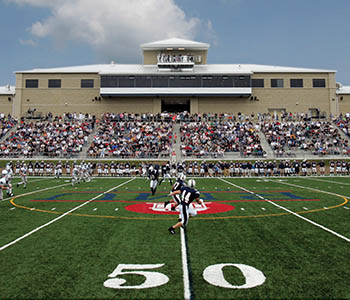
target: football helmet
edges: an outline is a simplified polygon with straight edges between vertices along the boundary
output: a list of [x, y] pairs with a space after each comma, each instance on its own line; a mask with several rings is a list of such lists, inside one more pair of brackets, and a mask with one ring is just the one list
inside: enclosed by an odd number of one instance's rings
[[190, 188], [194, 188], [196, 185], [196, 184], [195, 180], [191, 179], [188, 181], [188, 185]]

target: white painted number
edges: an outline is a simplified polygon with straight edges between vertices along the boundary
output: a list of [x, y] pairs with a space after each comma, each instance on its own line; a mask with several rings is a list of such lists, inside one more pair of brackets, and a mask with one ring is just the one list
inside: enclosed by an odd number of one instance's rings
[[[115, 270], [108, 276], [113, 279], [109, 279], [104, 282], [104, 286], [108, 288], [119, 289], [142, 289], [155, 287], [160, 286], [165, 284], [170, 280], [167, 276], [159, 272], [151, 271], [152, 272], [144, 271], [140, 271], [138, 270], [151, 269], [155, 269], [164, 266], [164, 264], [119, 264]], [[142, 284], [134, 286], [122, 285], [127, 281], [122, 278], [114, 278], [115, 277], [127, 274], [131, 274], [140, 275], [144, 276], [146, 280]], [[124, 271], [125, 269], [130, 270], [137, 270], [135, 271]]]
[[[255, 287], [261, 285], [265, 282], [266, 278], [263, 273], [259, 270], [253, 267], [247, 265], [241, 264], [235, 264], [227, 263], [225, 264], [219, 264], [208, 266], [203, 272], [203, 276], [206, 281], [211, 284], [217, 286], [225, 288], [236, 289], [247, 289]], [[232, 266], [238, 268], [243, 274], [246, 280], [245, 284], [237, 286], [233, 285], [225, 280], [223, 272], [223, 268], [228, 266]]]
[[[238, 289], [247, 289], [256, 287], [263, 284], [265, 282], [266, 278], [261, 271], [253, 267], [247, 265], [226, 263], [227, 264], [219, 264], [208, 266], [203, 272], [203, 277], [209, 284], [223, 288]], [[142, 289], [160, 286], [166, 284], [170, 279], [162, 273], [154, 271], [143, 271], [141, 270], [156, 269], [164, 266], [164, 264], [119, 264], [115, 270], [108, 276], [112, 279], [109, 279], [104, 282], [104, 286], [108, 288], [119, 289]], [[245, 284], [241, 285], [233, 285], [226, 281], [223, 272], [223, 267], [235, 267], [240, 270], [245, 278]], [[145, 280], [142, 284], [130, 286], [128, 285], [123, 285], [127, 281], [122, 278], [117, 278], [119, 276], [131, 274], [144, 276]], [[125, 270], [132, 270], [130, 271], [123, 271]]]

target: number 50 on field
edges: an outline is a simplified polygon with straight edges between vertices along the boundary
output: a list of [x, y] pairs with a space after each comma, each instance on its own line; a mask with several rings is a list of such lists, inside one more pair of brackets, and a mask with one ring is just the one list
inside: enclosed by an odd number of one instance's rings
[[[143, 289], [156, 287], [168, 283], [169, 279], [167, 275], [152, 269], [158, 269], [164, 266], [164, 264], [119, 264], [112, 273], [107, 276], [111, 278], [104, 281], [104, 286], [108, 288], [119, 289]], [[203, 277], [209, 284], [223, 288], [236, 289], [249, 289], [261, 285], [265, 282], [266, 278], [262, 272], [254, 267], [243, 264], [222, 263], [220, 264], [211, 265], [205, 268], [203, 272]], [[241, 285], [232, 285], [224, 278], [223, 267], [234, 267], [240, 270], [245, 278], [245, 284]], [[145, 280], [142, 284], [136, 285], [123, 285], [127, 282], [125, 279], [118, 277], [124, 275], [131, 275], [129, 274], [144, 276]], [[153, 271], [144, 271], [146, 270], [151, 270]]]

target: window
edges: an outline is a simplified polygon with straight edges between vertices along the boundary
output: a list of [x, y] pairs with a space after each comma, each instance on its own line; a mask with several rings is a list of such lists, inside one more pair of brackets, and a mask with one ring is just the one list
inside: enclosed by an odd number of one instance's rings
[[325, 79], [313, 79], [313, 87], [316, 88], [325, 88], [326, 86]]
[[233, 79], [233, 87], [251, 87], [251, 80], [250, 76], [234, 76]]
[[264, 88], [264, 79], [252, 79], [252, 87], [255, 88]]
[[48, 87], [51, 88], [61, 88], [61, 80], [59, 79], [49, 79], [48, 83]]
[[135, 87], [152, 87], [152, 80], [150, 76], [137, 76], [136, 79], [136, 83]]
[[169, 82], [169, 77], [167, 76], [152, 76], [152, 87], [169, 87], [169, 85], [168, 80]]
[[101, 76], [101, 87], [104, 88], [118, 87], [118, 77], [116, 76]]
[[282, 79], [271, 79], [271, 88], [283, 88], [284, 86], [284, 80]]
[[119, 87], [125, 87], [123, 88], [130, 87], [135, 87], [135, 78], [132, 76], [120, 76], [118, 79]]
[[81, 88], [94, 88], [94, 79], [82, 79], [81, 82]]
[[290, 79], [290, 87], [293, 88], [302, 88], [303, 86], [303, 79]]
[[38, 88], [38, 79], [28, 79], [27, 78], [25, 87], [28, 88]]

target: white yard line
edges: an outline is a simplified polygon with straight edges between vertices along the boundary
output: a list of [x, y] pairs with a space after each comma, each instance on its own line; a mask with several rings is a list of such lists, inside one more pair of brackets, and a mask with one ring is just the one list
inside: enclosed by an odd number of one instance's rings
[[[350, 183], [339, 182], [335, 181], [325, 180], [314, 178], [309, 178], [305, 177], [305, 179], [313, 180], [315, 181], [322, 182], [333, 183], [343, 185], [350, 185]], [[331, 177], [334, 178], [338, 178], [336, 177]]]
[[190, 284], [188, 268], [187, 253], [186, 249], [185, 232], [183, 228], [180, 228], [181, 238], [181, 242], [182, 262], [183, 273], [184, 287], [184, 298], [185, 300], [189, 300], [191, 296], [190, 288]]
[[[306, 218], [282, 206], [277, 204], [274, 202], [270, 200], [266, 199], [258, 194], [255, 193], [245, 188], [232, 183], [224, 179], [220, 178], [217, 178], [220, 180], [226, 183], [236, 187], [249, 193], [254, 195], [263, 200], [295, 216], [301, 219], [330, 233], [350, 243], [350, 239], [326, 227]], [[318, 190], [312, 188], [304, 187], [286, 183], [284, 182], [276, 182], [278, 183], [285, 184], [298, 187], [301, 188], [311, 189], [319, 192], [323, 192], [329, 194], [331, 194], [343, 197], [344, 196], [324, 191]]]
[[0, 246], [0, 251], [2, 251], [7, 248], [13, 245], [27, 237], [40, 230], [59, 220], [64, 217], [89, 203], [110, 192], [134, 180], [136, 178], [134, 177], [127, 181], [104, 192], [85, 202], [78, 206], [77, 206], [63, 214], [56, 218], [38, 227], [24, 235], [9, 243], [1, 247]]
[[287, 185], [299, 188], [306, 189], [313, 191], [319, 192], [331, 195], [334, 195], [339, 197], [343, 197], [347, 198], [348, 196], [343, 195], [335, 193], [322, 190], [315, 188], [307, 187], [285, 182], [273, 180], [270, 180], [270, 181], [275, 183]]
[[30, 195], [36, 193], [57, 188], [69, 185], [71, 185], [71, 183], [67, 183], [63, 184], [51, 187], [46, 188], [39, 190], [37, 190], [30, 192], [22, 194], [12, 197], [6, 198], [2, 200], [0, 200], [0, 202], [11, 200], [11, 199], [20, 197]]

